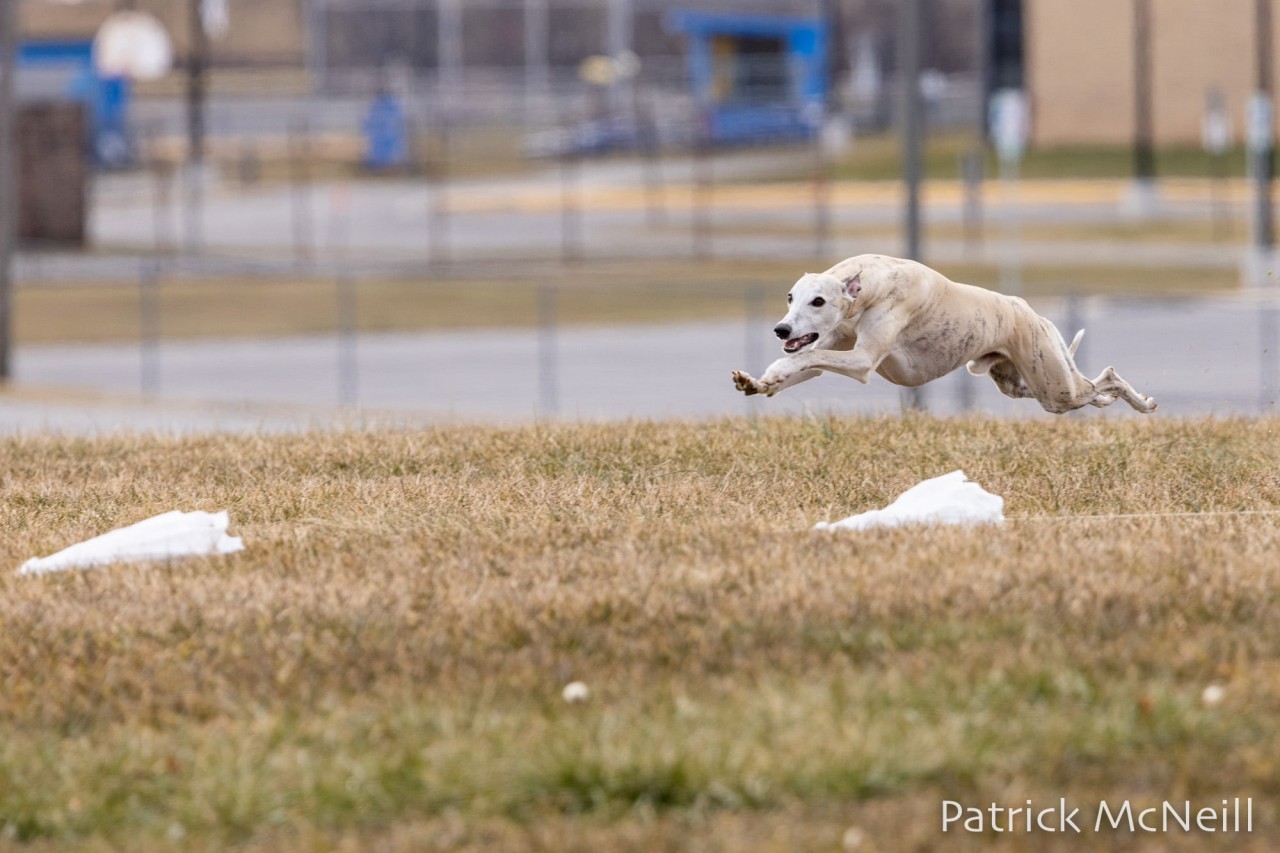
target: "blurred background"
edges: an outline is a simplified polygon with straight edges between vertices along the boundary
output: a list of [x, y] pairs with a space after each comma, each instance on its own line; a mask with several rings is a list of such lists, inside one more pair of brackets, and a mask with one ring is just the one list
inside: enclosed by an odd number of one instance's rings
[[1273, 97], [1276, 23], [1269, 0], [743, 0], [5, 0], [0, 18], [0, 402], [0, 431], [244, 430], [557, 418], [698, 418], [755, 413], [927, 411], [1043, 417], [1035, 403], [1003, 399], [988, 380], [958, 373], [914, 393], [825, 376], [771, 400], [746, 399], [732, 389], [730, 370], [760, 371], [779, 354], [771, 333], [794, 279], [865, 251], [916, 257], [954, 279], [1025, 296], [1069, 336], [1088, 327], [1077, 361], [1092, 376], [1110, 363], [1171, 415], [1271, 413], [1280, 385], [1273, 243]]

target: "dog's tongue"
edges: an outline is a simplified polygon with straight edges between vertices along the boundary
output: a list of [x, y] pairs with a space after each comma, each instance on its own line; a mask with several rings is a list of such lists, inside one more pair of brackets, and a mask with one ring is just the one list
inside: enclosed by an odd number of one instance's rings
[[816, 338], [816, 335], [810, 334], [790, 339], [786, 341], [783, 348], [785, 351], [792, 352], [797, 350]]

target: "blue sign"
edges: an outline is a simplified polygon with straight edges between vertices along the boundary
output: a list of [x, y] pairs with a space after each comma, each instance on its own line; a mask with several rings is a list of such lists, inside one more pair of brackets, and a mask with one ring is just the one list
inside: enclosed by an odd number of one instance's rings
[[29, 41], [20, 45], [17, 56], [19, 72], [27, 70], [62, 71], [67, 80], [61, 96], [85, 103], [90, 133], [89, 142], [95, 161], [101, 165], [120, 166], [128, 164], [133, 158], [133, 149], [127, 128], [127, 112], [131, 94], [129, 82], [121, 78], [104, 78], [95, 71], [92, 59], [92, 41]]

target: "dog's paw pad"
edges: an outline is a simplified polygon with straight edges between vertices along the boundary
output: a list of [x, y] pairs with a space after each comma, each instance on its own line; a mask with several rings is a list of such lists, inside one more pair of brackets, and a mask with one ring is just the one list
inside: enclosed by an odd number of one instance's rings
[[759, 389], [755, 380], [747, 374], [741, 371], [734, 371], [732, 375], [736, 389], [748, 395], [759, 393]]

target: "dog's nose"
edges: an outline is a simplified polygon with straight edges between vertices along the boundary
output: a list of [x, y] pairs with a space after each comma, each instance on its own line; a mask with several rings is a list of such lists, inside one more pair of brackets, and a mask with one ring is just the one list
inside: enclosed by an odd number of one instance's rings
[[775, 334], [779, 339], [786, 340], [790, 338], [791, 334], [791, 327], [784, 323], [779, 323], [773, 330]]

